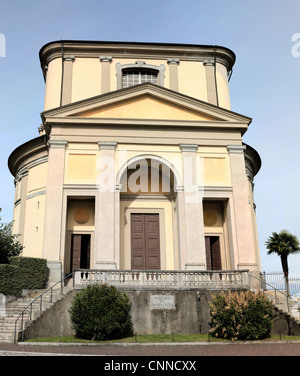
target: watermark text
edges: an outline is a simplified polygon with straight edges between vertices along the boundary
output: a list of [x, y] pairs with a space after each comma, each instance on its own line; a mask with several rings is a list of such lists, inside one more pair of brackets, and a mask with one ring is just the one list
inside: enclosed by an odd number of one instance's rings
[[291, 40], [292, 42], [296, 42], [292, 47], [291, 52], [293, 57], [297, 57], [296, 58], [300, 56], [300, 33], [294, 33], [292, 36]]
[[0, 58], [5, 58], [6, 56], [6, 39], [4, 34], [0, 33]]

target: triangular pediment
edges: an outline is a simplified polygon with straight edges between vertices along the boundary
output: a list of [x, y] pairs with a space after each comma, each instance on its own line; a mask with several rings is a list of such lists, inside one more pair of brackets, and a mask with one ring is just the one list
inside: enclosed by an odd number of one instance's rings
[[47, 122], [82, 123], [94, 123], [106, 121], [111, 123], [116, 122], [120, 123], [131, 121], [135, 124], [139, 122], [144, 123], [154, 124], [162, 123], [172, 125], [187, 124], [193, 126], [212, 126], [212, 123], [222, 126], [235, 125], [246, 129], [250, 123], [251, 119], [242, 115], [233, 112], [213, 105], [165, 88], [160, 86], [146, 83], [115, 91], [46, 111], [41, 115]]
[[140, 95], [132, 99], [126, 100], [100, 107], [77, 114], [77, 116], [89, 118], [116, 118], [131, 119], [176, 120], [192, 120], [208, 121], [221, 120], [217, 118], [199, 111], [189, 109], [181, 105], [175, 104], [148, 94], [144, 95]]

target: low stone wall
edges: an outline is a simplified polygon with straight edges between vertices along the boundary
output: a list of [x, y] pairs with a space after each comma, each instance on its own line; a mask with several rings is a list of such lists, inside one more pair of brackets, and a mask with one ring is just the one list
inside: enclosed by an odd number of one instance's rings
[[[168, 334], [172, 333], [185, 334], [192, 334], [207, 333], [209, 326], [209, 302], [211, 298], [212, 292], [205, 290], [184, 290], [176, 291], [172, 290], [168, 291], [151, 290], [141, 291], [124, 290], [119, 289], [127, 294], [132, 303], [131, 314], [135, 332], [139, 334]], [[80, 290], [74, 290], [66, 295], [64, 299], [55, 303], [39, 317], [25, 330], [24, 339], [40, 337], [63, 336], [67, 336], [74, 335], [70, 320], [68, 311], [74, 297]]]
[[183, 290], [177, 291], [172, 290], [168, 291], [126, 291], [127, 294], [132, 304], [131, 314], [135, 332], [139, 334], [168, 334], [172, 333], [185, 334], [194, 334], [207, 333], [209, 327], [208, 323], [210, 319], [209, 310], [209, 302], [211, 298], [211, 292], [198, 290]]
[[44, 312], [34, 321], [25, 329], [24, 336], [24, 340], [32, 338], [54, 337], [57, 336], [71, 336], [76, 333], [72, 329], [68, 310], [71, 306], [73, 298], [79, 291], [70, 291], [63, 299], [56, 302], [48, 309]]
[[[173, 333], [182, 334], [196, 334], [207, 333], [209, 329], [210, 314], [209, 311], [209, 302], [214, 294], [219, 291], [199, 290], [146, 290], [142, 291], [119, 289], [127, 294], [132, 303], [131, 314], [134, 327], [134, 331], [138, 334], [169, 334]], [[68, 312], [74, 297], [80, 290], [74, 290], [67, 294], [63, 300], [57, 302], [39, 317], [25, 330], [24, 339], [40, 337], [63, 336], [70, 336], [75, 334], [72, 328]], [[275, 309], [275, 314], [272, 334], [291, 335], [300, 335], [300, 326], [293, 319], [286, 315]]]

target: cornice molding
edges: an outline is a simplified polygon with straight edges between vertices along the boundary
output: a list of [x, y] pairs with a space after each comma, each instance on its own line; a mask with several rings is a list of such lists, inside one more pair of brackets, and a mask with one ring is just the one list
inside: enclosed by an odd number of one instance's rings
[[33, 139], [21, 145], [13, 151], [10, 155], [8, 159], [8, 166], [10, 171], [12, 175], [16, 177], [18, 171], [22, 171], [24, 169], [30, 168], [38, 164], [46, 162], [48, 157], [48, 151], [46, 138], [44, 135]]
[[245, 158], [245, 162], [246, 172], [248, 177], [251, 182], [252, 184], [253, 182], [254, 176], [258, 173], [260, 169], [262, 164], [261, 159], [258, 152], [253, 148], [250, 146], [246, 144], [244, 144], [245, 148], [245, 154], [244, 152]]
[[43, 46], [40, 50], [39, 54], [41, 65], [44, 75], [46, 68], [51, 61], [56, 58], [61, 58], [62, 48], [65, 55], [73, 55], [76, 57], [92, 57], [99, 58], [99, 56], [112, 56], [112, 58], [121, 58], [142, 60], [155, 58], [165, 60], [174, 58], [187, 61], [195, 61], [214, 60], [218, 63], [225, 65], [228, 71], [232, 69], [236, 58], [234, 52], [227, 48], [222, 46], [204, 45], [177, 44], [163, 43], [149, 43], [127, 42], [91, 41], [81, 41], [71, 40], [69, 41], [53, 41]]

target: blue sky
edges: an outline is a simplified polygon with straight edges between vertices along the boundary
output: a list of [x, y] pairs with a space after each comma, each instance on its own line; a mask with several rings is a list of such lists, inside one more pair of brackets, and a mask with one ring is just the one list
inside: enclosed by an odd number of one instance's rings
[[[12, 221], [14, 194], [13, 178], [7, 167], [8, 156], [19, 145], [38, 135], [38, 127], [41, 123], [40, 114], [43, 110], [44, 96], [44, 84], [38, 54], [41, 47], [51, 41], [64, 39], [202, 44], [225, 46], [233, 50], [237, 57], [230, 83], [232, 110], [254, 119], [243, 140], [261, 153], [262, 168], [255, 180], [255, 192], [262, 267], [265, 272], [282, 271], [278, 256], [267, 256], [264, 243], [272, 232], [287, 229], [300, 238], [299, 203], [298, 195], [300, 184], [300, 115], [300, 58], [291, 52], [300, 50], [292, 39], [293, 35], [300, 32], [300, 0], [155, 0], [149, 1], [135, 0], [0, 0], [0, 33], [6, 37], [6, 57], [0, 57], [0, 202], [2, 222]], [[290, 275], [300, 275], [300, 254], [289, 257]]]

